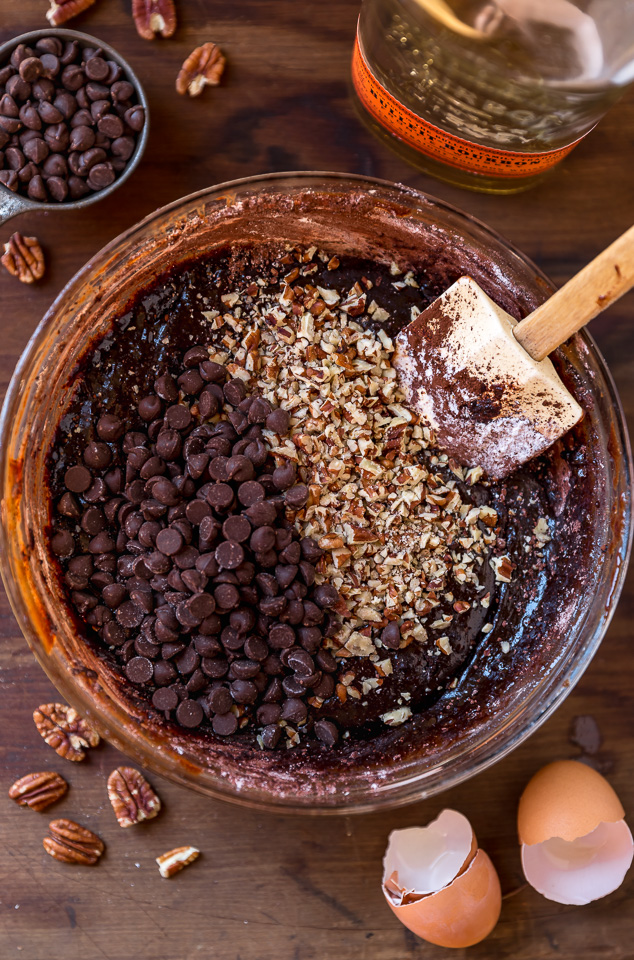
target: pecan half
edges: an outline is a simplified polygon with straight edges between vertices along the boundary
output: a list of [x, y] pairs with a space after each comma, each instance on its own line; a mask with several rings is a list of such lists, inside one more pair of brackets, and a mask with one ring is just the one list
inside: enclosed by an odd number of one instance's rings
[[72, 864], [85, 865], [94, 865], [103, 853], [105, 848], [104, 844], [98, 836], [88, 829], [71, 820], [63, 818], [49, 822], [49, 835], [43, 839], [43, 844], [46, 851], [50, 856], [60, 861]]
[[137, 769], [126, 766], [122, 766], [112, 771], [107, 781], [108, 796], [119, 824], [123, 828], [131, 826], [143, 820], [151, 819], [158, 814], [161, 808], [161, 803], [160, 799], [146, 779]]
[[132, 0], [132, 12], [137, 31], [140, 37], [147, 40], [153, 40], [158, 35], [164, 38], [170, 38], [175, 32], [177, 24], [175, 7], [172, 0]]
[[99, 745], [100, 737], [87, 721], [80, 716], [73, 708], [62, 704], [51, 703], [42, 705], [34, 711], [33, 718], [38, 731], [48, 745], [52, 747], [61, 757], [74, 761], [82, 761], [85, 757], [85, 749]]
[[52, 26], [58, 26], [63, 23], [83, 12], [95, 3], [97, 0], [50, 0], [50, 8], [46, 14], [46, 18]]
[[16, 781], [9, 789], [9, 798], [15, 801], [18, 805], [27, 806], [39, 812], [63, 797], [69, 787], [66, 782], [58, 773], [51, 771], [28, 774]]
[[21, 282], [28, 283], [41, 279], [45, 271], [45, 265], [44, 256], [39, 241], [34, 237], [24, 237], [16, 231], [10, 238], [4, 247], [5, 252], [0, 261], [10, 274], [17, 277]]
[[220, 49], [216, 44], [209, 42], [197, 48], [190, 54], [183, 64], [176, 81], [176, 91], [182, 95], [188, 94], [193, 97], [200, 95], [206, 85], [218, 86], [225, 67], [226, 60]]
[[196, 848], [192, 846], [182, 846], [171, 850], [156, 858], [161, 876], [165, 878], [170, 878], [196, 859], [200, 855], [200, 851]]

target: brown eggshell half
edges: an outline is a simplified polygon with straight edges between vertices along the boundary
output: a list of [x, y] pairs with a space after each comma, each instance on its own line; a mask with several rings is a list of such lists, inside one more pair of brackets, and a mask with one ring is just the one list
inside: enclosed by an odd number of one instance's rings
[[556, 836], [569, 842], [589, 834], [602, 822], [613, 823], [624, 818], [624, 810], [613, 788], [598, 772], [586, 765], [576, 761], [556, 761], [540, 769], [528, 783], [521, 797], [518, 810], [518, 830], [520, 843], [534, 846]]
[[478, 943], [489, 935], [497, 923], [501, 908], [501, 892], [499, 880], [492, 862], [484, 851], [478, 849], [469, 867], [439, 892], [424, 897], [415, 902], [396, 907], [388, 892], [384, 891], [387, 902], [395, 915], [407, 928], [426, 941], [443, 947], [462, 948]]

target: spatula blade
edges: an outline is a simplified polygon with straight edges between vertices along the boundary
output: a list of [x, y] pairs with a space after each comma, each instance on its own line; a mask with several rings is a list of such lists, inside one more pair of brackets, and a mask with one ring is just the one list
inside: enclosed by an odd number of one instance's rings
[[583, 418], [583, 410], [563, 384], [550, 360], [535, 361], [514, 338], [513, 329], [517, 321], [491, 300], [471, 277], [461, 278], [397, 335], [394, 362], [410, 405], [434, 429], [439, 447], [464, 466], [480, 466], [493, 479], [503, 478], [522, 464], [543, 452]]

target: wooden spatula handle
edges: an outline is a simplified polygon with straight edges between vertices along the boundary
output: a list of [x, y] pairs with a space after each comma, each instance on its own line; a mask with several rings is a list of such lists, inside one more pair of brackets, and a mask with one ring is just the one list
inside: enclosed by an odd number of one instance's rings
[[571, 279], [548, 300], [522, 321], [514, 329], [515, 337], [535, 360], [541, 360], [592, 319], [634, 286], [634, 225]]

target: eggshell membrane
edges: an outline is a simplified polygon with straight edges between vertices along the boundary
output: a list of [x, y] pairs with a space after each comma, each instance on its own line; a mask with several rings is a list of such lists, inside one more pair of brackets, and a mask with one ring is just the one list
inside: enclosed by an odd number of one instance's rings
[[528, 783], [521, 797], [518, 810], [518, 830], [520, 842], [529, 845], [535, 845], [555, 837], [568, 841], [587, 836], [602, 823], [613, 823], [624, 818], [624, 810], [613, 788], [597, 771], [580, 762], [568, 760], [551, 763], [538, 771]]
[[424, 940], [443, 947], [462, 948], [476, 944], [489, 935], [498, 921], [501, 909], [501, 892], [499, 880], [493, 864], [485, 852], [478, 849], [469, 866], [446, 887], [415, 902], [399, 906], [394, 903], [388, 892], [384, 890], [388, 904], [398, 919], [409, 929]]
[[587, 835], [569, 842], [555, 837], [538, 844], [522, 846], [522, 865], [527, 880], [531, 886], [548, 899], [561, 903], [579, 905], [586, 904], [609, 894], [620, 886], [634, 858], [634, 843], [631, 832], [623, 819], [613, 823], [603, 822]]
[[423, 895], [433, 893], [448, 885], [470, 863], [477, 848], [477, 843], [471, 825], [465, 816], [454, 810], [444, 809], [437, 818], [425, 827], [413, 827], [393, 831], [390, 835], [384, 859], [384, 871], [383, 882], [398, 904], [412, 894], [417, 898]]

